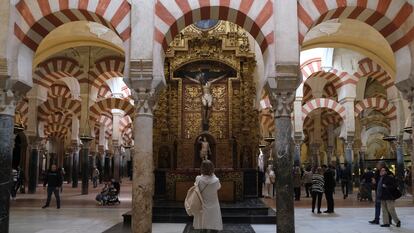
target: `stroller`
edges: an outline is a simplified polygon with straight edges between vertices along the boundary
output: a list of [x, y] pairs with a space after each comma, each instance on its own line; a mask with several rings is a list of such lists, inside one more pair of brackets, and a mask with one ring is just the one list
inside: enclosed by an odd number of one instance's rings
[[372, 185], [373, 184], [362, 181], [359, 188], [358, 199], [360, 201], [367, 200], [371, 202], [372, 202]]
[[121, 203], [118, 197], [119, 193], [118, 189], [117, 189], [112, 185], [107, 186], [107, 184], [103, 189], [101, 193], [96, 196], [96, 201], [101, 205], [110, 205], [119, 204]]

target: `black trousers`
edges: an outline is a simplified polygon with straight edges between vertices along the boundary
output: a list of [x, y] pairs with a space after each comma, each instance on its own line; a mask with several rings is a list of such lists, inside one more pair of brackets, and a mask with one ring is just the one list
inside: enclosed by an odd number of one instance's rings
[[346, 197], [348, 196], [348, 186], [349, 182], [347, 181], [341, 181], [341, 186], [343, 195]]
[[204, 229], [200, 231], [202, 232], [200, 233], [218, 233], [218, 231], [216, 230], [212, 230]]
[[314, 211], [316, 202], [316, 200], [318, 201], [317, 206], [318, 213], [319, 211], [320, 213], [321, 203], [323, 193], [321, 192], [312, 192], [312, 211]]
[[47, 187], [47, 200], [45, 206], [49, 206], [51, 199], [52, 193], [54, 193], [56, 200], [58, 209], [59, 207], [60, 209], [60, 202], [59, 187]]
[[310, 189], [312, 185], [312, 183], [305, 183], [305, 185], [306, 197], [310, 197], [311, 193], [311, 190]]
[[327, 203], [327, 211], [330, 212], [334, 212], [334, 204], [333, 191], [325, 191], [325, 195]]
[[300, 200], [301, 191], [301, 187], [294, 187], [295, 200]]

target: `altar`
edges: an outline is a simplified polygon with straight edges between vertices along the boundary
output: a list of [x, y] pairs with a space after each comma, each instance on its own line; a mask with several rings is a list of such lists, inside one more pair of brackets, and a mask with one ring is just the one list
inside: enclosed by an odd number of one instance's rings
[[155, 175], [155, 198], [176, 201], [183, 201], [188, 190], [193, 184], [196, 176], [200, 174], [199, 168], [203, 159], [208, 159], [213, 162], [216, 168], [216, 176], [220, 179], [222, 187], [219, 193], [219, 200], [227, 202], [240, 201], [247, 197], [257, 197], [257, 157], [259, 153], [258, 146], [260, 139], [258, 113], [253, 104], [256, 98], [255, 83], [253, 78], [255, 63], [254, 54], [250, 51], [248, 38], [246, 34], [240, 33], [240, 28], [227, 22], [219, 22], [214, 28], [207, 30], [202, 30], [193, 25], [186, 28], [174, 40], [166, 52], [165, 65], [165, 74], [167, 86], [160, 95], [154, 115], [154, 163], [156, 168]]

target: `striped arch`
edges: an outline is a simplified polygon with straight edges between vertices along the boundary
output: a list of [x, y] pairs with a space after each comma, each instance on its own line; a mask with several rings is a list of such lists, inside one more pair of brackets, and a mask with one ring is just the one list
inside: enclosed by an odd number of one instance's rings
[[312, 94], [312, 91], [310, 86], [306, 83], [304, 83], [303, 88], [303, 95], [302, 104], [303, 104], [314, 98]]
[[28, 100], [26, 99], [22, 99], [24, 100], [19, 101], [16, 107], [16, 112], [20, 113], [21, 119], [24, 125], [27, 125], [28, 117]]
[[72, 77], [77, 78], [82, 75], [82, 72], [77, 61], [73, 59], [64, 57], [54, 57], [43, 62], [39, 64], [34, 73], [34, 83], [35, 83], [49, 89], [53, 83], [62, 78], [67, 77]]
[[393, 104], [388, 102], [386, 99], [375, 97], [371, 98], [367, 98], [362, 101], [358, 102], [355, 106], [355, 112], [356, 116], [359, 116], [365, 109], [372, 108], [384, 114], [384, 116], [388, 118], [389, 120], [393, 120], [396, 119], [396, 108]]
[[414, 39], [414, 21], [409, 19], [413, 11], [413, 6], [405, 0], [355, 0], [351, 1], [339, 0], [335, 1], [331, 0], [298, 0], [299, 34], [300, 42], [302, 43], [307, 32], [313, 27], [323, 22], [331, 19], [342, 18], [355, 19], [364, 22], [373, 27], [387, 40], [394, 52], [405, 46]]
[[97, 121], [102, 114], [111, 110], [112, 109], [119, 109], [124, 111], [126, 116], [127, 115], [128, 115], [132, 117], [134, 112], [134, 107], [129, 101], [125, 99], [115, 98], [109, 98], [98, 101], [90, 107], [91, 116], [90, 114], [90, 120], [95, 121]]
[[49, 137], [53, 137], [62, 139], [66, 137], [67, 133], [70, 132], [69, 128], [65, 126], [57, 124], [50, 124], [45, 127], [45, 134]]
[[100, 99], [110, 98], [112, 94], [112, 93], [110, 89], [106, 83], [104, 84], [103, 85], [99, 87], [97, 96], [98, 96], [99, 100]]
[[271, 0], [263, 0], [259, 1], [249, 0], [222, 0], [218, 1], [212, 0], [178, 0], [174, 1], [168, 0], [158, 0], [155, 6], [155, 39], [163, 48], [165, 52], [170, 43], [179, 32], [187, 26], [192, 24], [200, 20], [214, 19], [230, 21], [242, 27], [253, 36], [259, 45], [263, 53], [274, 42], [273, 23], [272, 17], [273, 13], [273, 4]]
[[67, 98], [71, 98], [71, 92], [69, 88], [65, 85], [57, 84], [53, 84], [48, 91], [48, 97], [54, 98], [61, 97]]
[[333, 84], [331, 83], [327, 83], [324, 88], [323, 93], [323, 98], [329, 98], [336, 99], [337, 95], [337, 92]]
[[43, 39], [52, 31], [56, 28], [66, 23], [76, 21], [90, 21], [99, 23], [111, 29], [119, 35], [124, 42], [130, 38], [130, 16], [131, 6], [127, 0], [92, 0], [56, 0], [52, 1], [44, 0], [20, 0], [15, 6], [18, 16], [14, 26], [14, 34], [20, 41], [33, 51], [35, 51]]
[[346, 72], [341, 72], [335, 69], [331, 69], [329, 72], [325, 72], [322, 68], [321, 63], [321, 59], [319, 58], [314, 58], [316, 59], [311, 59], [305, 62], [301, 65], [301, 70], [303, 77], [303, 83], [304, 83], [310, 78], [314, 77], [326, 79], [327, 81], [332, 83], [335, 89], [337, 89], [346, 84], [351, 83], [356, 85], [356, 84], [358, 80], [354, 77]]
[[[98, 89], [102, 85], [106, 84], [105, 81], [110, 79], [114, 77], [123, 77], [125, 59], [123, 57], [113, 56], [108, 56], [110, 57], [105, 57], [96, 61], [95, 64], [95, 68], [88, 73], [93, 77], [92, 85]], [[79, 81], [82, 82], [86, 82], [88, 81], [83, 79]]]
[[45, 121], [47, 120], [49, 115], [54, 114], [56, 113], [54, 112], [60, 112], [64, 113], [68, 112], [71, 114], [79, 117], [80, 116], [81, 106], [81, 101], [79, 100], [69, 99], [62, 97], [57, 97], [59, 98], [49, 99], [38, 107], [38, 116], [40, 120]]
[[377, 64], [369, 58], [364, 58], [358, 62], [359, 66], [358, 71], [353, 75], [358, 78], [365, 77], [371, 77], [378, 81], [379, 83], [387, 89], [395, 84], [394, 83], [394, 82], [390, 75], [384, 70], [383, 70], [381, 66]]
[[343, 120], [344, 120], [346, 116], [345, 113], [345, 108], [339, 103], [333, 100], [324, 98], [317, 98], [308, 102], [302, 106], [302, 111], [303, 115], [302, 119], [305, 120], [308, 114], [314, 110], [316, 109], [323, 108], [327, 108], [332, 110], [340, 115]]
[[68, 128], [71, 127], [72, 123], [72, 119], [73, 115], [71, 114], [65, 113], [67, 114], [52, 114], [48, 116], [47, 124], [53, 124], [62, 125], [68, 127]]

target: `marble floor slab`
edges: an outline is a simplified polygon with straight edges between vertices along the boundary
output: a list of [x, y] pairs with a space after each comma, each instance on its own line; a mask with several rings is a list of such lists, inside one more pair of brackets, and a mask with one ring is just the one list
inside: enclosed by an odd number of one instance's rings
[[[29, 208], [14, 208], [11, 210], [10, 229], [10, 233], [100, 233], [123, 221], [121, 215], [129, 209], [121, 208], [66, 208], [58, 210], [53, 208], [44, 210], [39, 208]], [[367, 220], [371, 220], [374, 213], [374, 208], [339, 208], [335, 209], [336, 213], [332, 215], [322, 214], [323, 215], [312, 214], [310, 209], [300, 208], [295, 208], [295, 215], [296, 233], [308, 233], [312, 232], [323, 233], [385, 233], [393, 232], [408, 233], [414, 233], [414, 207], [403, 207], [397, 208], [397, 212], [402, 222], [402, 228], [397, 228], [393, 226], [390, 228], [382, 228], [377, 225], [369, 225]], [[183, 233], [186, 224], [153, 224], [153, 233]], [[276, 232], [276, 225], [251, 225], [256, 233], [272, 233]]]

